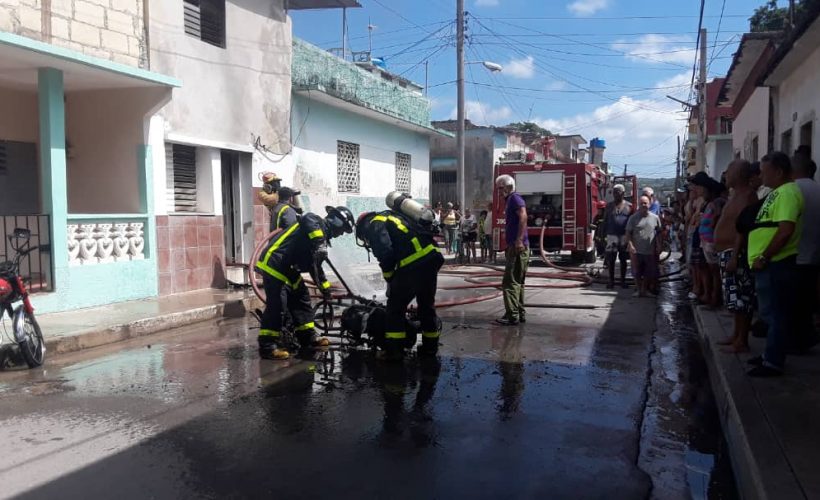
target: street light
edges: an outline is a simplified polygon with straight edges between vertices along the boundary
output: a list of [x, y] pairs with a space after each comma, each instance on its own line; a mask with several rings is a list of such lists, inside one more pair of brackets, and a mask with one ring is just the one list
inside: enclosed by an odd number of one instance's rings
[[494, 62], [488, 61], [468, 61], [464, 64], [482, 64], [484, 67], [492, 72], [501, 72], [503, 69], [502, 65]]

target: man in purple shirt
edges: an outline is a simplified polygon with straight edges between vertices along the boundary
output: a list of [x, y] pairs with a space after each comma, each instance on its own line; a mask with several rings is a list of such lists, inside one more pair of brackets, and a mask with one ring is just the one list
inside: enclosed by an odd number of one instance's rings
[[507, 245], [505, 254], [506, 258], [505, 271], [502, 286], [505, 308], [505, 315], [495, 321], [501, 325], [512, 326], [526, 322], [526, 313], [524, 307], [524, 299], [525, 279], [530, 257], [529, 242], [527, 232], [527, 217], [526, 204], [522, 197], [515, 190], [515, 181], [510, 175], [501, 175], [495, 180], [495, 185], [500, 195], [506, 199], [506, 216], [505, 237]]

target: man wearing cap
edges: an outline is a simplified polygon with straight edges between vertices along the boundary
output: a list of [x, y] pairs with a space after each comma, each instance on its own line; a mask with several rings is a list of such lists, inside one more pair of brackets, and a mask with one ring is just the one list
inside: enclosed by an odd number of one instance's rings
[[620, 271], [622, 288], [627, 288], [626, 281], [627, 261], [629, 257], [626, 242], [626, 228], [629, 218], [633, 211], [632, 205], [624, 199], [625, 188], [622, 184], [618, 184], [613, 187], [613, 196], [614, 200], [607, 205], [604, 217], [604, 230], [606, 237], [606, 255], [605, 260], [609, 273], [608, 289], [614, 289], [615, 273], [615, 262], [617, 256], [621, 264]]
[[642, 194], [650, 199], [650, 204], [649, 211], [655, 215], [660, 216], [661, 208], [660, 203], [655, 197], [653, 188], [647, 186], [642, 189]]

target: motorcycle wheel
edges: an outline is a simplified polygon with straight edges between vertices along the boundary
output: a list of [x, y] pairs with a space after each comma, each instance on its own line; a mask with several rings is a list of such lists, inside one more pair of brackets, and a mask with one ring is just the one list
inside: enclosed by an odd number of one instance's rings
[[44, 363], [45, 349], [45, 344], [40, 327], [33, 314], [24, 311], [23, 324], [23, 332], [16, 332], [18, 338], [23, 337], [26, 339], [18, 343], [21, 352], [29, 368], [35, 368], [40, 366]]

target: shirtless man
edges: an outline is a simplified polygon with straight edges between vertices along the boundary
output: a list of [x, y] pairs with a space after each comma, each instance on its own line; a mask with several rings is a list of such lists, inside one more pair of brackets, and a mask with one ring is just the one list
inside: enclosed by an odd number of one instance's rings
[[703, 260], [699, 237], [697, 233], [700, 222], [701, 209], [704, 203], [702, 189], [690, 181], [689, 188], [689, 200], [686, 206], [685, 228], [686, 244], [686, 262], [689, 268], [692, 289], [689, 294], [689, 299], [695, 299], [702, 294], [699, 272], [699, 268]]
[[748, 266], [746, 255], [746, 242], [745, 235], [739, 233], [736, 228], [738, 216], [747, 207], [758, 201], [756, 191], [752, 185], [753, 171], [749, 162], [738, 159], [729, 164], [726, 174], [727, 185], [731, 190], [731, 194], [715, 229], [715, 249], [718, 253], [722, 283], [724, 303], [728, 311], [734, 313], [734, 328], [732, 336], [717, 343], [729, 346], [725, 351], [734, 353], [748, 351], [748, 333], [750, 329], [754, 310], [755, 297], [753, 276]]

